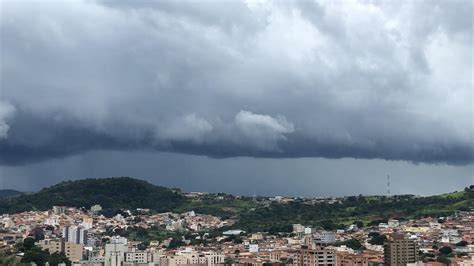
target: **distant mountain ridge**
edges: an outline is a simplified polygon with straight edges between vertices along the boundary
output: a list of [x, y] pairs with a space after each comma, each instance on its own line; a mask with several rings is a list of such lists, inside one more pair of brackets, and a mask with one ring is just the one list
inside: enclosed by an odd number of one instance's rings
[[0, 198], [16, 196], [19, 195], [23, 194], [25, 193], [16, 190], [10, 189], [1, 189], [0, 192]]
[[128, 177], [115, 177], [111, 178], [91, 179], [84, 179], [72, 181], [65, 181], [47, 188], [45, 188], [36, 193], [26, 194], [15, 197], [4, 198], [0, 199], [0, 213], [8, 213], [31, 210], [45, 210], [50, 208], [55, 205], [61, 205], [75, 207], [83, 207], [90, 208], [92, 205], [99, 204], [104, 208], [127, 208], [131, 209], [142, 208], [149, 208], [158, 211], [169, 211], [182, 205], [185, 201], [185, 197], [181, 195], [180, 191], [154, 185], [142, 180], [135, 179]]

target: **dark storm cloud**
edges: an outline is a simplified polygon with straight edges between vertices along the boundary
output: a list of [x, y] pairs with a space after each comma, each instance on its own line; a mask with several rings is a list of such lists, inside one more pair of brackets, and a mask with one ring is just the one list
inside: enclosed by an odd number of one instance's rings
[[14, 165], [77, 154], [92, 150], [156, 150], [221, 157], [247, 156], [276, 157], [374, 158], [432, 163], [469, 164], [474, 161], [472, 67], [472, 1], [440, 2], [441, 6], [433, 2], [352, 2], [344, 5], [334, 2], [285, 1], [213, 3], [130, 1], [91, 1], [24, 3], [1, 1], [0, 164]]

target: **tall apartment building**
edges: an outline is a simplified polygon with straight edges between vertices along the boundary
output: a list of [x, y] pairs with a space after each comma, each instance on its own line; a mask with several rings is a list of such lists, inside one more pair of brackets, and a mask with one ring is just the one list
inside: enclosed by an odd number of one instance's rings
[[400, 265], [405, 265], [409, 263], [415, 263], [419, 261], [419, 251], [417, 243], [413, 240], [406, 238], [404, 235], [395, 233], [388, 236], [388, 240], [384, 247], [384, 259], [385, 265], [393, 265], [391, 266]]
[[62, 236], [65, 240], [67, 242], [86, 245], [87, 243], [87, 235], [88, 231], [82, 227], [68, 226], [63, 228], [62, 232]]
[[50, 253], [53, 253], [58, 252], [58, 253], [62, 252], [73, 262], [77, 262], [81, 260], [82, 260], [83, 254], [83, 245], [74, 243], [67, 242], [63, 239], [59, 240], [52, 240], [48, 239], [46, 240], [40, 240], [39, 245], [44, 249], [48, 249]]
[[105, 247], [105, 260], [104, 265], [107, 266], [120, 266], [124, 263], [125, 257], [125, 255], [128, 250], [128, 248], [127, 239], [122, 237], [112, 237], [110, 243], [106, 244]]
[[322, 248], [311, 249], [306, 246], [302, 246], [302, 247], [298, 252], [298, 265], [303, 266], [336, 266], [336, 255], [335, 251]]

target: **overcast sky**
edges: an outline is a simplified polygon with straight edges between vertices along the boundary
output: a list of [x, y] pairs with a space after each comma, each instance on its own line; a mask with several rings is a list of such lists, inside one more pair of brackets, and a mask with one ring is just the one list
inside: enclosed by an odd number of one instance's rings
[[433, 194], [459, 189], [474, 182], [473, 1], [195, 1], [181, 2], [76, 0], [62, 3], [58, 1], [0, 1], [0, 186], [32, 191], [65, 179], [130, 175], [158, 184], [192, 190], [218, 191], [239, 194], [333, 195], [364, 194], [385, 194], [386, 174], [392, 174], [394, 193]]

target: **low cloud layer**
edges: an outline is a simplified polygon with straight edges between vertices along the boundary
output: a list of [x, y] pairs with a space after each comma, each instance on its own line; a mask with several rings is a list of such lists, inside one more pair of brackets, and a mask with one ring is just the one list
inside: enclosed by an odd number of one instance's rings
[[0, 165], [18, 165], [97, 150], [157, 150], [220, 157], [246, 156], [275, 157], [375, 158], [430, 163], [467, 164], [474, 162], [474, 108], [472, 56], [473, 5], [471, 1], [440, 2], [424, 1], [381, 2], [355, 1], [344, 5], [331, 1], [274, 1], [217, 3], [213, 2], [91, 1], [67, 2], [1, 2], [0, 41]]

